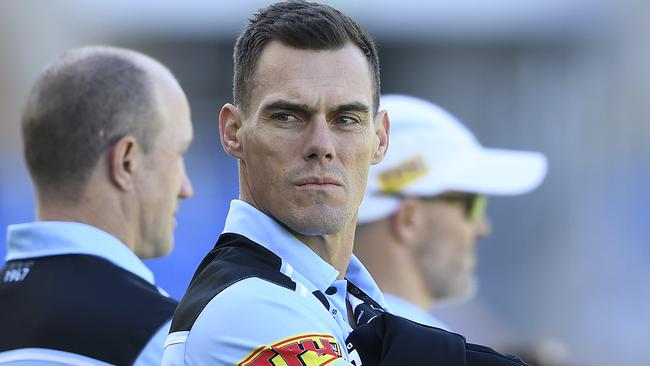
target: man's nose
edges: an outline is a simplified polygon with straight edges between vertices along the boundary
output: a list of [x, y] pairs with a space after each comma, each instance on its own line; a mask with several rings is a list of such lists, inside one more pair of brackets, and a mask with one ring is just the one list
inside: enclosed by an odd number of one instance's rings
[[306, 131], [305, 158], [307, 160], [322, 160], [320, 159], [332, 160], [336, 157], [333, 138], [333, 133], [328, 122], [324, 116], [316, 116], [310, 123], [310, 124]]
[[193, 194], [193, 187], [191, 182], [185, 171], [185, 169], [183, 166], [183, 178], [181, 184], [180, 190], [178, 196], [181, 199], [185, 199], [190, 198]]

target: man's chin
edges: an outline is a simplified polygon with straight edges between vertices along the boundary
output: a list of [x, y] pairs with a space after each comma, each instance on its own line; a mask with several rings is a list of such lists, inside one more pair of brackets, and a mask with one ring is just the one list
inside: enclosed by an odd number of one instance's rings
[[450, 302], [456, 303], [465, 302], [470, 300], [475, 297], [478, 291], [478, 283], [477, 278], [473, 277], [466, 280], [462, 283], [458, 285], [449, 298]]
[[346, 214], [339, 209], [321, 207], [317, 209], [312, 208], [299, 213], [289, 222], [285, 223], [291, 230], [299, 234], [307, 236], [319, 236], [336, 234], [342, 231], [346, 226], [347, 221]]
[[452, 285], [440, 290], [436, 299], [437, 304], [451, 305], [468, 301], [475, 297], [478, 289], [477, 277], [473, 276], [470, 278], [466, 278], [460, 279]]
[[145, 253], [139, 254], [137, 255], [142, 259], [153, 259], [168, 256], [172, 252], [174, 245], [173, 240], [165, 239], [164, 241], [160, 241], [150, 250]]

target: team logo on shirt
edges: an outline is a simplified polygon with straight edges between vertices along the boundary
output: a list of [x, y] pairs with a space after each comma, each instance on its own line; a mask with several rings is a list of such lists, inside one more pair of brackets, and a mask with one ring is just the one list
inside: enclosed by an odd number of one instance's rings
[[34, 262], [30, 261], [17, 261], [19, 262], [8, 263], [6, 266], [6, 270], [3, 277], [3, 281], [6, 283], [11, 282], [21, 282], [26, 278], [34, 264]]
[[342, 351], [336, 339], [330, 335], [326, 334], [306, 334], [285, 339], [268, 346], [264, 346], [260, 347], [254, 351], [237, 364], [237, 366], [322, 366], [327, 365], [342, 357]]

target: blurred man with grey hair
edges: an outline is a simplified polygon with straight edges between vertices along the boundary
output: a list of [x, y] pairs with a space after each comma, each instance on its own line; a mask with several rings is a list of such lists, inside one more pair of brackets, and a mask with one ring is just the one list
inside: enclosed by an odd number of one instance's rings
[[359, 210], [354, 252], [368, 269], [382, 290], [389, 306], [394, 313], [424, 324], [445, 328], [443, 324], [429, 314], [430, 307], [436, 302], [444, 300], [460, 300], [470, 297], [475, 291], [476, 241], [490, 233], [490, 225], [485, 215], [486, 195], [513, 195], [525, 193], [537, 187], [542, 181], [546, 172], [546, 159], [541, 153], [499, 149], [483, 148], [471, 133], [453, 116], [439, 107], [427, 101], [405, 95], [386, 95], [381, 98], [381, 108], [388, 110], [391, 121], [391, 148], [383, 162], [371, 167], [365, 196]]
[[129, 50], [107, 47], [87, 47], [68, 51], [47, 66], [33, 86], [23, 114], [22, 127], [25, 159], [35, 187], [37, 205], [35, 222], [8, 226], [6, 264], [0, 271], [0, 364], [25, 365], [159, 365], [162, 359], [163, 344], [176, 303], [156, 286], [152, 273], [141, 260], [166, 255], [171, 251], [179, 201], [192, 196], [192, 187], [185, 172], [183, 156], [191, 142], [193, 133], [188, 102], [181, 87], [168, 69], [148, 56]]

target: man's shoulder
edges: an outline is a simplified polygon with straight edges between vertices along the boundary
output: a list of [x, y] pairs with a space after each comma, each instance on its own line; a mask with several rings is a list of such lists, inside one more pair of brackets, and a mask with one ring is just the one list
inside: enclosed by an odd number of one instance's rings
[[[0, 350], [31, 348], [45, 348], [83, 355], [115, 364], [132, 363], [150, 339], [172, 315], [176, 305], [175, 301], [160, 294], [155, 286], [134, 274], [119, 267], [102, 258], [88, 255], [70, 254], [9, 261], [0, 272], [0, 315], [4, 329], [15, 335], [0, 343]], [[24, 333], [22, 329], [32, 329], [35, 333]], [[125, 338], [117, 335], [127, 333], [131, 336]], [[61, 329], [66, 329], [65, 336], [61, 336]]]
[[[132, 313], [147, 312], [152, 305], [171, 315], [176, 305], [176, 301], [161, 294], [155, 285], [101, 257], [83, 254], [65, 254], [8, 261], [0, 271], [0, 292], [11, 293], [16, 301], [22, 301], [24, 306], [28, 306], [32, 303], [43, 310], [43, 304], [48, 304], [50, 308], [60, 306], [57, 310], [73, 309], [77, 307], [86, 311], [105, 311], [109, 314], [119, 314], [124, 318], [130, 314], [121, 314], [114, 309], [130, 308]], [[40, 298], [40, 303], [24, 300]]]
[[[215, 297], [228, 289], [228, 298], [235, 303], [240, 302], [253, 301], [254, 297], [272, 293], [284, 289], [292, 292], [296, 290], [297, 284], [288, 276], [282, 272], [282, 260], [271, 251], [241, 235], [235, 234], [222, 234], [215, 247], [206, 257], [199, 266], [186, 292], [177, 309], [172, 323], [171, 332], [184, 331], [189, 331], [200, 314]], [[257, 279], [260, 281], [243, 281], [248, 279]]]
[[296, 349], [300, 347], [313, 347], [325, 349], [319, 358], [329, 362], [345, 355], [343, 338], [332, 317], [311, 293], [303, 293], [279, 286], [258, 277], [248, 277], [229, 286], [211, 299], [201, 311], [190, 329], [169, 333], [165, 347], [166, 365], [182, 364], [187, 365], [211, 364], [218, 365], [255, 365], [272, 356], [284, 358], [296, 357]]
[[388, 293], [383, 293], [386, 302], [389, 307], [389, 312], [396, 315], [403, 317], [418, 323], [447, 330], [449, 330], [449, 327], [429, 313], [412, 303], [395, 295]]
[[318, 299], [301, 284], [293, 281], [285, 272], [281, 259], [264, 247], [238, 235], [226, 234], [221, 237], [214, 250], [210, 252], [197, 271], [187, 292], [174, 315], [171, 332], [167, 339], [163, 365], [174, 365], [213, 364], [218, 365], [253, 364], [258, 357], [267, 357], [269, 352], [293, 352], [294, 347], [312, 342], [331, 348], [331, 354], [322, 357], [339, 358], [343, 353], [341, 335], [331, 315]]

